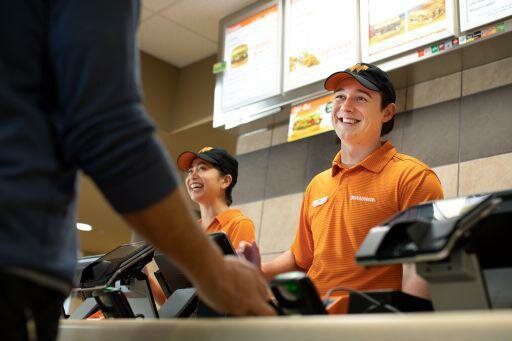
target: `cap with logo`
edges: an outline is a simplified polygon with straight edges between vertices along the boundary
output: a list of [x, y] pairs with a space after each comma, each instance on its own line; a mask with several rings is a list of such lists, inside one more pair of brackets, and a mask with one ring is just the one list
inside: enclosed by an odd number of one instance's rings
[[233, 183], [236, 183], [238, 172], [238, 161], [224, 149], [215, 147], [205, 147], [198, 151], [199, 152], [186, 151], [180, 154], [177, 159], [177, 164], [179, 169], [183, 171], [187, 171], [190, 167], [193, 160], [199, 158], [210, 163], [215, 167], [232, 176], [233, 180]]
[[332, 74], [325, 80], [324, 86], [325, 90], [334, 91], [338, 90], [341, 81], [350, 77], [356, 80], [365, 87], [371, 90], [382, 92], [390, 103], [394, 103], [396, 100], [396, 95], [394, 87], [387, 73], [382, 70], [378, 67], [374, 65], [365, 63], [359, 63], [343, 71], [336, 72]]

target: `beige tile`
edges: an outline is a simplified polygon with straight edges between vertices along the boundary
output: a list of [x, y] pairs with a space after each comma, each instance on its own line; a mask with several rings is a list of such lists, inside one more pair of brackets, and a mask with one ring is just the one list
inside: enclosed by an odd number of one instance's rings
[[263, 204], [263, 213], [259, 239], [260, 249], [261, 253], [268, 253], [281, 251], [289, 248], [294, 238], [299, 219], [300, 206], [302, 201], [303, 193], [292, 194], [266, 199]]
[[252, 220], [255, 228], [256, 240], [258, 240], [261, 223], [261, 216], [263, 204], [263, 201], [256, 201], [254, 202], [246, 203], [232, 206], [233, 208], [240, 209], [243, 213], [246, 216]]
[[281, 124], [288, 124], [291, 110], [291, 104], [287, 104], [287, 105], [282, 106], [282, 110], [278, 113], [274, 115], [273, 116], [274, 120], [273, 121], [273, 125], [275, 126]]
[[461, 78], [460, 73], [456, 73], [424, 82], [416, 84], [407, 88], [406, 100], [406, 110], [416, 109], [451, 100], [460, 97], [461, 89]]
[[237, 128], [239, 135], [243, 135], [249, 133], [263, 129], [267, 129], [273, 125], [275, 121], [275, 115], [271, 115], [259, 119], [254, 121], [249, 122], [245, 124], [238, 126]]
[[279, 144], [288, 142], [287, 141], [289, 123], [285, 123], [285, 124], [278, 125], [273, 128], [271, 145], [273, 146]]
[[397, 113], [404, 112], [406, 109], [406, 96], [407, 92], [406, 88], [404, 88], [396, 90], [396, 107], [397, 105], [396, 111]]
[[512, 56], [504, 59], [466, 70], [463, 73], [463, 94], [464, 96], [491, 89], [510, 84], [512, 83]]
[[287, 250], [281, 250], [283, 251], [270, 253], [265, 254], [261, 254], [261, 261], [264, 262], [268, 262], [273, 260], [282, 254], [282, 253]]
[[247, 133], [238, 137], [236, 154], [243, 154], [262, 149], [270, 147], [271, 143], [272, 134], [272, 130], [266, 128], [262, 128], [262, 129]]
[[490, 157], [467, 161], [460, 164], [459, 195], [465, 195], [486, 192], [498, 191], [512, 188], [512, 172], [510, 171], [512, 168], [512, 153], [509, 153]]
[[441, 182], [445, 198], [450, 198], [458, 196], [457, 195], [458, 175], [458, 164], [449, 164], [451, 165], [446, 165], [433, 168], [433, 170], [438, 176]]

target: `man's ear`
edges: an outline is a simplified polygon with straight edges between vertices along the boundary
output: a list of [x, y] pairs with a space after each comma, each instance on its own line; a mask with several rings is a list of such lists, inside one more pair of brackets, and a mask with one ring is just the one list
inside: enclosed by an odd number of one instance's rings
[[396, 112], [396, 107], [395, 103], [390, 103], [384, 108], [383, 113], [384, 113], [383, 118], [383, 123], [390, 121], [394, 116]]

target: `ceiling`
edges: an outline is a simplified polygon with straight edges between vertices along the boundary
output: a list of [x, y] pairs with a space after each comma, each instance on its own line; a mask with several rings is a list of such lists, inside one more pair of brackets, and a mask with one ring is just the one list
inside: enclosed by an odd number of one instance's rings
[[141, 49], [145, 52], [180, 68], [213, 55], [217, 53], [218, 43], [218, 26], [221, 19], [255, 2], [255, 0], [142, 0], [141, 22], [139, 30], [139, 40]]

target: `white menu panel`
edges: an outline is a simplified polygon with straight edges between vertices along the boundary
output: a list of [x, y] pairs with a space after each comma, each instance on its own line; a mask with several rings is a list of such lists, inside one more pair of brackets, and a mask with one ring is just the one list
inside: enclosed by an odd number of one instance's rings
[[333, 72], [345, 69], [358, 62], [357, 9], [357, 0], [286, 0], [285, 9], [285, 30], [284, 41], [285, 47], [283, 69], [284, 83], [282, 88], [286, 91], [306, 85], [325, 78]]
[[462, 32], [466, 31], [486, 24], [512, 15], [512, 0], [459, 0], [460, 24]]
[[224, 59], [227, 63], [226, 70], [223, 75], [222, 90], [222, 111], [228, 111], [253, 102], [262, 99], [278, 94], [280, 90], [280, 22], [278, 5], [274, 4], [225, 28], [224, 53]]
[[364, 62], [371, 62], [384, 59], [409, 50], [452, 36], [455, 32], [454, 21], [455, 17], [454, 8], [454, 0], [361, 0], [361, 38], [362, 58]]

